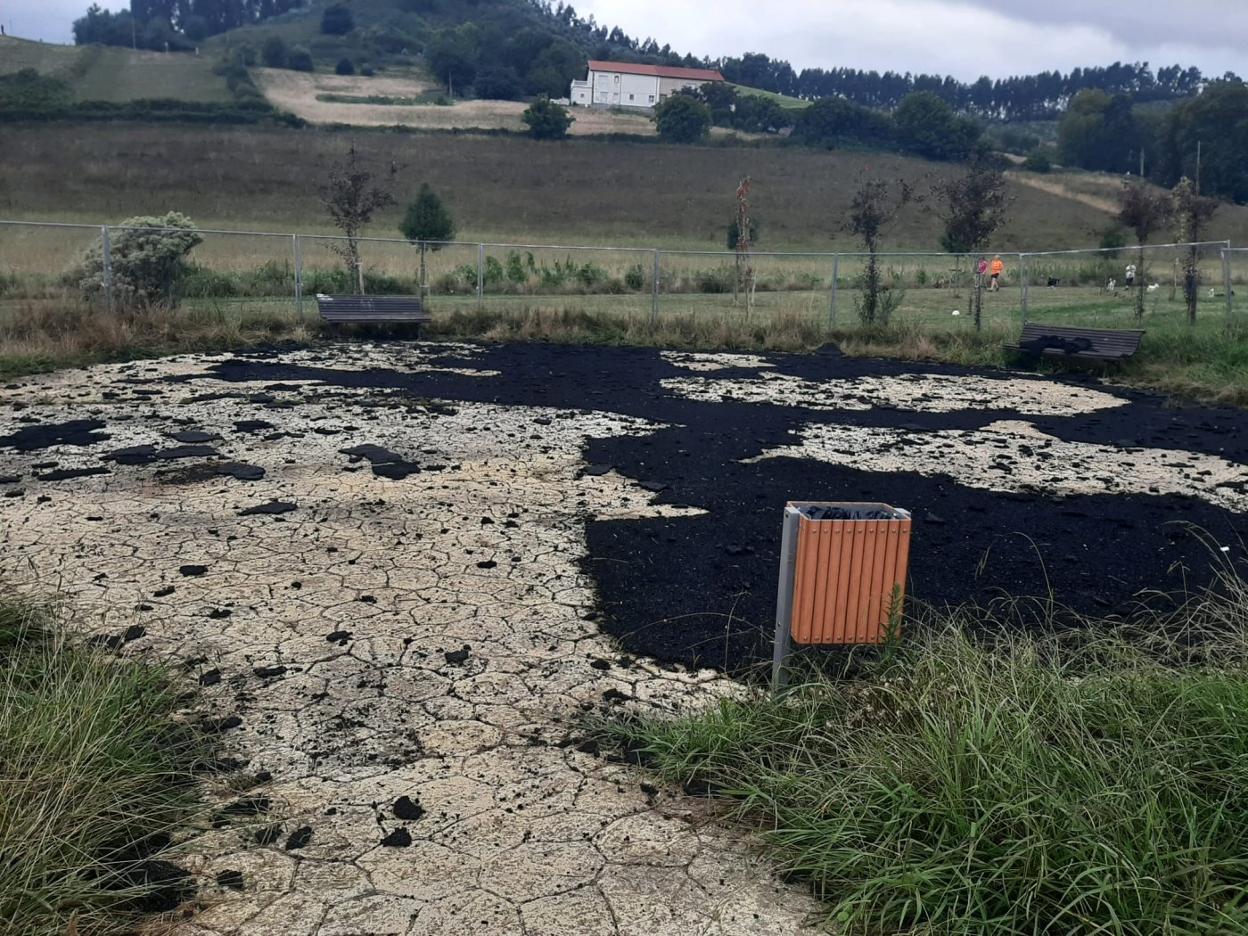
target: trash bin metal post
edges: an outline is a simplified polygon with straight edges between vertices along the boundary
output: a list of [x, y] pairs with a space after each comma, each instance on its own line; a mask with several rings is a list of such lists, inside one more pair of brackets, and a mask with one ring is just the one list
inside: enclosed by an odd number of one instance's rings
[[782, 533], [772, 673], [772, 692], [777, 694], [787, 687], [787, 675], [785, 665], [792, 648], [791, 625], [797, 552], [797, 542], [801, 513], [791, 505], [785, 507]]

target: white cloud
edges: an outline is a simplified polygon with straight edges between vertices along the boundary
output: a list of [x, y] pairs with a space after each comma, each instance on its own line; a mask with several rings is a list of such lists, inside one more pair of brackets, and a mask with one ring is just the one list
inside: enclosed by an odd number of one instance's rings
[[[675, 4], [667, 0], [634, 0], [627, 4], [597, 0], [582, 0], [574, 5], [582, 17], [592, 13], [602, 24], [618, 25], [637, 38], [652, 36], [680, 51], [715, 57], [757, 51], [790, 61], [795, 68], [847, 66], [868, 69], [950, 74], [967, 81], [984, 74], [996, 77], [1144, 59], [1155, 64], [1194, 64], [1210, 75], [1231, 69], [1248, 74], [1248, 50], [1221, 45], [1215, 39], [1236, 34], [1218, 29], [1219, 24], [1231, 27], [1248, 14], [1232, 10], [1220, 16], [1198, 8], [1195, 14], [1160, 11], [1145, 2], [1113, 5], [1113, 11], [1086, 0], [1058, 0], [1054, 3], [984, 3], [973, 0], [796, 0], [763, 5], [754, 0], [699, 0]], [[1191, 0], [1198, 7], [1216, 8], [1222, 0]], [[1131, 40], [1141, 32], [1154, 41]]]
[[[639, 39], [650, 36], [683, 52], [714, 57], [757, 51], [790, 61], [795, 68], [846, 66], [868, 69], [950, 74], [967, 81], [984, 74], [996, 77], [1125, 61], [1195, 65], [1211, 76], [1229, 70], [1248, 75], [1248, 46], [1227, 39], [1248, 35], [1248, 4], [1223, 0], [1137, 0], [1102, 4], [1091, 0], [859, 0], [786, 0], [761, 4], [758, 0], [629, 0], [571, 0], [580, 14], [610, 26], [618, 25]], [[16, 35], [58, 42], [71, 42], [71, 21], [83, 14], [90, 0], [0, 0], [0, 21]], [[102, 7], [124, 9], [128, 0], [101, 0]]]

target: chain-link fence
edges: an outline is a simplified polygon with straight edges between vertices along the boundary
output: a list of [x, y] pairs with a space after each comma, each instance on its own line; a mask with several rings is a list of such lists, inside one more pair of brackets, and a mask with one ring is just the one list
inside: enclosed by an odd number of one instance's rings
[[[254, 305], [312, 315], [317, 294], [421, 295], [435, 314], [475, 310], [568, 310], [654, 320], [676, 314], [762, 322], [772, 319], [799, 320], [828, 329], [891, 324], [945, 332], [980, 328], [1008, 332], [1028, 320], [1105, 327], [1186, 323], [1193, 312], [1198, 325], [1248, 312], [1248, 251], [1225, 242], [1010, 254], [878, 253], [733, 252], [455, 242], [417, 244], [397, 239], [203, 229], [185, 260], [168, 274], [162, 298], [193, 307], [216, 308]], [[97, 301], [109, 306], [126, 298], [108, 267], [132, 259], [124, 227], [0, 221], [0, 307]], [[83, 260], [93, 248], [103, 267], [90, 272]]]
[[1223, 252], [1224, 271], [1223, 278], [1223, 288], [1227, 297], [1227, 314], [1230, 321], [1240, 323], [1248, 320], [1248, 248], [1233, 248], [1227, 247]]
[[1228, 241], [1202, 243], [1151, 245], [1109, 249], [1058, 251], [1023, 254], [1020, 260], [1024, 290], [1023, 319], [1090, 327], [1164, 327], [1177, 323], [1225, 322], [1228, 311], [1226, 283]]

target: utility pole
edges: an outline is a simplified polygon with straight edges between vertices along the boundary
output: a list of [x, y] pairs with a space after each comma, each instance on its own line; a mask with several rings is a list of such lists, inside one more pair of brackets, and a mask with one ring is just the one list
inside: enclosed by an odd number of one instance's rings
[[1199, 196], [1201, 189], [1201, 172], [1202, 150], [1202, 141], [1198, 141], [1197, 148], [1196, 174], [1195, 181], [1195, 193]]
[[1142, 181], [1145, 174], [1145, 153], [1142, 146], [1139, 155], [1139, 176]]

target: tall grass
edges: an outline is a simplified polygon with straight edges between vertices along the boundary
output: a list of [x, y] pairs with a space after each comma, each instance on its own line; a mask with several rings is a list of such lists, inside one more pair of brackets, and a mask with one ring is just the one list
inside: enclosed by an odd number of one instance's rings
[[650, 346], [681, 349], [806, 351], [826, 343], [827, 336], [822, 326], [808, 315], [780, 313], [748, 319], [741, 315], [727, 316], [689, 312], [666, 312], [653, 322], [647, 313], [604, 313], [568, 307], [528, 307], [517, 309], [490, 307], [481, 310], [469, 309], [437, 314], [425, 333], [434, 338], [481, 338], [494, 341], [540, 341], [610, 345]]
[[0, 379], [62, 368], [191, 352], [217, 352], [282, 341], [305, 342], [320, 328], [315, 319], [299, 317], [285, 303], [274, 307], [205, 303], [174, 308], [144, 307], [111, 312], [75, 301], [29, 301], [10, 304], [0, 316]]
[[24, 936], [63, 936], [67, 932], [106, 934], [129, 932], [141, 914], [176, 899], [178, 890], [159, 887], [171, 869], [153, 859], [198, 800], [192, 770], [205, 751], [198, 735], [172, 719], [179, 706], [177, 684], [161, 669], [108, 657], [56, 632], [48, 612], [0, 597], [0, 933]]
[[[430, 303], [435, 320], [422, 331], [425, 337], [646, 346], [704, 350], [804, 352], [835, 342], [846, 354], [991, 367], [1012, 365], [1002, 346], [1018, 339], [1014, 325], [999, 321], [988, 321], [982, 332], [945, 326], [919, 317], [904, 318], [884, 328], [827, 327], [823, 314], [800, 300], [747, 314], [743, 308], [715, 309], [681, 297], [667, 297], [657, 321], [641, 309], [649, 300], [640, 296], [633, 311], [603, 305], [599, 296], [489, 298], [485, 308], [439, 296]], [[310, 297], [301, 316], [291, 302], [189, 298], [175, 308], [145, 308], [108, 312], [70, 298], [20, 299], [0, 305], [0, 379], [66, 367], [190, 352], [221, 352], [277, 343], [304, 344], [335, 334], [316, 315]], [[1111, 373], [1123, 382], [1208, 402], [1248, 405], [1248, 331], [1206, 323], [1195, 329], [1178, 322], [1152, 322], [1139, 356]], [[1060, 362], [1042, 361], [1035, 366], [1054, 373], [1064, 370]], [[1052, 319], [1064, 322], [1063, 310], [1053, 310]]]
[[894, 652], [811, 678], [778, 701], [762, 694], [678, 721], [634, 721], [609, 728], [616, 739], [672, 780], [716, 790], [734, 816], [759, 828], [784, 873], [808, 881], [827, 907], [827, 920], [839, 933], [1010, 934], [1226, 934], [1248, 932], [1248, 589], [1229, 576], [1223, 592], [1206, 596], [1174, 616], [1145, 615], [1128, 627], [1092, 622], [1081, 632], [1029, 634], [983, 611], [965, 610], [916, 623]]

